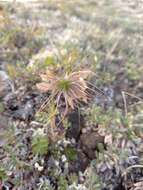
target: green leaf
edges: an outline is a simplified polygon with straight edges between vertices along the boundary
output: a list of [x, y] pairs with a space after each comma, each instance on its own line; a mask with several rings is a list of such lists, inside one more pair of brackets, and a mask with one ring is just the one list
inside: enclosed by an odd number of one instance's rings
[[4, 110], [4, 106], [2, 102], [0, 102], [0, 112], [1, 114]]
[[55, 61], [53, 57], [48, 56], [45, 61], [44, 64], [46, 66], [54, 66], [55, 65]]
[[0, 166], [0, 180], [5, 180], [7, 177], [6, 172], [4, 168]]
[[73, 161], [77, 159], [77, 152], [75, 148], [68, 146], [65, 150], [65, 154], [68, 159], [68, 160]]
[[58, 190], [67, 190], [68, 184], [66, 178], [64, 176], [60, 176], [58, 184]]
[[33, 137], [32, 142], [32, 149], [34, 154], [43, 155], [47, 153], [48, 149], [49, 142], [47, 136], [39, 135], [37, 135]]

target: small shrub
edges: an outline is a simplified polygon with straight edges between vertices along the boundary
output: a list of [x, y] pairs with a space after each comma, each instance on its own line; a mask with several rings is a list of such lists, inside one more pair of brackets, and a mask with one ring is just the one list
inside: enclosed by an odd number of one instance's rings
[[66, 115], [69, 109], [69, 107], [73, 109], [78, 105], [80, 101], [87, 103], [89, 96], [87, 92], [88, 87], [85, 81], [85, 80], [92, 72], [89, 70], [85, 70], [77, 71], [70, 73], [63, 74], [63, 77], [62, 75], [59, 71], [59, 73], [54, 70], [47, 70], [46, 73], [40, 75], [42, 82], [37, 84], [37, 88], [40, 89], [38, 90], [44, 93], [50, 91], [51, 93], [51, 95], [47, 104], [43, 107], [41, 108], [43, 109], [47, 106], [50, 101], [50, 99], [55, 99], [57, 107], [59, 107], [61, 100], [64, 100], [65, 106], [64, 116], [65, 115]]
[[77, 152], [75, 148], [68, 146], [67, 148], [66, 146], [65, 153], [65, 154], [68, 159], [68, 160], [73, 161], [77, 159]]
[[49, 142], [47, 136], [45, 135], [38, 134], [34, 136], [32, 140], [32, 150], [34, 154], [43, 155], [47, 153], [48, 149]]

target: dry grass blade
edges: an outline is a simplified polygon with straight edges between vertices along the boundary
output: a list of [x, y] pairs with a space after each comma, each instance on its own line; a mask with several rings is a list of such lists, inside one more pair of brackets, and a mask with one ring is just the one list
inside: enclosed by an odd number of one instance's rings
[[93, 76], [93, 72], [89, 70], [82, 70], [84, 71], [79, 71], [71, 73], [69, 76], [69, 78], [74, 79], [81, 79], [79, 78], [86, 79], [91, 73]]
[[138, 168], [142, 168], [143, 170], [143, 165], [133, 165], [129, 167], [122, 173], [122, 176], [128, 175], [127, 174], [131, 169]]
[[40, 82], [42, 83], [39, 83], [36, 85], [38, 89], [42, 92], [46, 92], [50, 90], [51, 90], [52, 87], [50, 86], [52, 85], [44, 82]]

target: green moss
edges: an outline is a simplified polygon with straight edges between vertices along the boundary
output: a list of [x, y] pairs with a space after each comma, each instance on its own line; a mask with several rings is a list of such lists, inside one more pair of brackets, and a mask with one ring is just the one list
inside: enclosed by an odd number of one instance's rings
[[131, 56], [128, 60], [128, 61], [125, 66], [125, 70], [127, 74], [127, 76], [129, 79], [130, 80], [140, 80], [142, 76], [143, 70], [143, 69], [142, 65], [138, 64], [138, 60], [136, 60], [136, 56], [134, 57]]
[[64, 176], [60, 176], [59, 178], [58, 185], [58, 190], [67, 190], [68, 186], [68, 183], [65, 177]]
[[75, 148], [68, 146], [67, 148], [66, 146], [65, 153], [65, 154], [69, 161], [73, 161], [77, 159], [77, 152]]
[[34, 154], [43, 155], [47, 153], [48, 152], [48, 148], [49, 142], [47, 136], [39, 135], [37, 135], [33, 137], [32, 142], [32, 150]]
[[71, 81], [65, 79], [61, 79], [58, 84], [58, 89], [61, 91], [67, 92], [69, 90], [71, 86]]
[[43, 66], [44, 67], [52, 66], [56, 66], [56, 62], [54, 58], [55, 57], [49, 56], [45, 59]]
[[96, 106], [94, 106], [90, 109], [89, 113], [89, 117], [88, 119], [95, 123], [99, 123], [97, 124], [102, 125], [108, 126], [110, 123], [112, 119], [112, 113], [111, 115], [110, 111], [106, 112], [100, 107]]
[[36, 121], [41, 122], [39, 123], [47, 124], [49, 120], [47, 114], [47, 112], [39, 112], [37, 113], [36, 114]]
[[4, 110], [4, 106], [2, 102], [0, 102], [0, 112], [1, 114]]
[[5, 167], [4, 169], [1, 165], [0, 168], [0, 180], [2, 180], [2, 181], [7, 179], [7, 177]]
[[14, 79], [18, 79], [20, 81], [28, 84], [29, 82], [33, 84], [35, 84], [38, 80], [39, 82], [39, 77], [32, 68], [30, 70], [30, 68], [25, 66], [23, 62], [17, 62], [16, 65], [12, 64], [8, 64], [6, 68], [7, 72], [11, 79], [16, 80]]
[[78, 181], [78, 177], [76, 173], [70, 173], [72, 174], [68, 175], [68, 180], [70, 185], [71, 184], [76, 183], [77, 185]]
[[57, 106], [56, 108], [55, 103], [53, 99], [50, 103], [50, 107], [49, 105], [46, 106], [44, 111], [38, 112], [37, 112], [36, 116], [36, 120], [41, 123], [44, 124], [49, 125], [47, 124], [51, 125], [52, 128], [53, 122], [55, 119], [58, 113]]
[[62, 156], [61, 155], [59, 148], [54, 145], [56, 144], [50, 144], [49, 149], [50, 154], [56, 159], [58, 159]]
[[127, 75], [130, 80], [139, 80], [140, 78], [141, 77], [139, 68], [137, 68], [135, 64], [127, 64], [126, 67]]
[[20, 76], [20, 75], [16, 67], [17, 67], [17, 66], [10, 64], [8, 65], [7, 66], [7, 70], [8, 74], [10, 77], [10, 78], [14, 79]]

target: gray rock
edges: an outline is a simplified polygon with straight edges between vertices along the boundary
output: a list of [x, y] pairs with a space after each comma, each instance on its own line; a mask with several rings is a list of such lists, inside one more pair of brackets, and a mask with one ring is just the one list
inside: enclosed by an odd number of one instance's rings
[[14, 111], [12, 115], [13, 115], [13, 118], [23, 120], [28, 120], [33, 116], [34, 112], [33, 103], [30, 101], [29, 101], [24, 105], [20, 107], [20, 108], [15, 111]]
[[83, 150], [88, 156], [88, 157], [92, 159], [95, 158], [95, 151], [97, 148], [99, 143], [104, 143], [104, 137], [103, 137], [98, 134], [97, 133], [97, 132], [90, 131], [90, 132], [85, 133], [80, 136], [80, 143]]
[[0, 98], [4, 97], [10, 90], [11, 89], [10, 80], [7, 74], [5, 73], [7, 72], [1, 71], [0, 72]]
[[67, 129], [66, 137], [71, 138], [69, 139], [75, 138], [73, 139], [78, 140], [81, 130], [81, 129], [84, 125], [84, 120], [82, 116], [80, 114], [80, 117], [78, 111], [76, 111], [71, 113], [70, 113], [68, 117], [69, 121], [71, 125], [72, 126]]
[[3, 135], [6, 130], [7, 130], [9, 123], [9, 121], [7, 117], [0, 115], [0, 147], [2, 147], [5, 143], [6, 141]]
[[4, 116], [0, 115], [0, 133], [2, 129], [3, 130], [7, 128], [8, 124], [8, 118]]
[[69, 163], [69, 171], [72, 173], [76, 172], [77, 174], [79, 171], [84, 172], [90, 162], [86, 155], [80, 150], [79, 150], [77, 154], [77, 159]]

